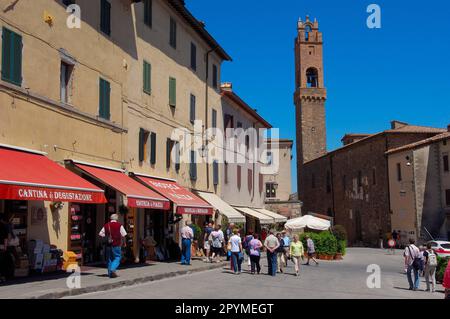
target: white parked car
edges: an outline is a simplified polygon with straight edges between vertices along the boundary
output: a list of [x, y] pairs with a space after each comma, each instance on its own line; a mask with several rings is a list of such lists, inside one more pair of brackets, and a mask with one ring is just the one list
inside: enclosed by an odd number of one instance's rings
[[431, 241], [427, 243], [430, 243], [432, 248], [436, 253], [439, 257], [443, 257], [450, 258], [450, 242], [446, 241]]

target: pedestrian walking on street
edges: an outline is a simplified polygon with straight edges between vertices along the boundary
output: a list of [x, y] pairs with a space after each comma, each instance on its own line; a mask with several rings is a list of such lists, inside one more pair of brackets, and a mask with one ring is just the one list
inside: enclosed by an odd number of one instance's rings
[[191, 227], [191, 222], [186, 220], [185, 225], [181, 230], [182, 246], [181, 264], [184, 265], [190, 265], [191, 263], [191, 246], [194, 235], [193, 231]]
[[222, 230], [221, 229], [221, 225], [216, 225], [215, 230], [211, 233], [209, 238], [211, 242], [212, 250], [211, 261], [221, 262], [221, 255], [223, 251], [224, 241], [224, 235]]
[[[409, 290], [418, 291], [420, 283], [419, 276], [419, 272], [421, 267], [422, 259], [421, 253], [419, 249], [415, 244], [415, 240], [410, 238], [409, 242], [410, 244], [405, 249], [404, 254], [405, 262], [405, 266], [407, 270], [407, 275], [409, 286]], [[414, 274], [414, 278], [412, 278], [412, 274]]]
[[284, 260], [284, 244], [281, 233], [277, 233], [277, 236], [276, 236], [279, 242], [279, 246], [276, 251], [277, 255], [277, 272], [282, 273], [284, 272], [283, 269], [285, 265]]
[[255, 270], [257, 274], [260, 274], [261, 269], [260, 262], [261, 253], [261, 249], [263, 246], [262, 242], [259, 240], [259, 236], [255, 233], [253, 236], [254, 237], [249, 243], [249, 251], [251, 263], [251, 274], [255, 275]]
[[106, 249], [105, 248], [107, 263], [108, 261], [108, 275], [110, 278], [114, 278], [118, 277], [117, 270], [120, 265], [122, 254], [123, 239], [127, 234], [122, 224], [118, 222], [119, 218], [118, 214], [112, 214], [110, 217], [110, 222], [106, 223], [99, 233], [99, 236], [105, 239]]
[[243, 259], [243, 250], [241, 237], [239, 235], [239, 230], [234, 228], [233, 232], [233, 236], [229, 239], [229, 243], [231, 247], [231, 251], [233, 264], [233, 269], [235, 274], [240, 274], [241, 272], [241, 266]]
[[290, 244], [290, 255], [295, 265], [295, 268], [296, 276], [299, 276], [300, 266], [300, 259], [303, 259], [304, 253], [304, 248], [302, 243], [299, 239], [298, 235], [294, 235], [293, 240]]
[[[230, 238], [233, 236], [233, 230], [235, 227], [234, 223], [230, 223], [225, 231], [224, 238], [226, 243], [228, 243]], [[230, 254], [228, 249], [227, 248], [226, 254], [227, 252], [227, 259], [225, 260], [230, 261], [231, 259], [231, 268], [233, 268], [231, 254]], [[226, 247], [228, 248], [228, 246]]]
[[272, 276], [276, 276], [277, 268], [277, 250], [280, 245], [279, 240], [274, 236], [273, 231], [269, 231], [269, 236], [265, 239], [264, 244], [264, 245], [267, 250], [268, 273], [268, 274]]
[[214, 229], [212, 223], [207, 223], [204, 230], [204, 247], [206, 259], [205, 260], [206, 262], [210, 262], [211, 260], [211, 247], [210, 236], [212, 232]]
[[[427, 290], [426, 291], [433, 293], [435, 292], [436, 282], [437, 257], [433, 249], [432, 248], [431, 243], [427, 243], [427, 249], [423, 254], [425, 258], [425, 278], [427, 286]], [[430, 283], [431, 285], [431, 290], [430, 287]]]
[[313, 240], [308, 236], [306, 236], [307, 242], [307, 261], [306, 265], [310, 266], [309, 265], [311, 258], [315, 263], [317, 267], [319, 264], [317, 260], [315, 258], [316, 253], [315, 250], [315, 245]]
[[290, 258], [290, 248], [291, 240], [286, 231], [284, 229], [282, 232], [283, 248], [284, 248], [283, 261], [286, 268], [288, 265], [288, 261]]
[[248, 271], [250, 271], [251, 265], [250, 253], [250, 249], [249, 245], [250, 241], [254, 239], [254, 236], [250, 231], [245, 238], [243, 242], [243, 248], [248, 258]]

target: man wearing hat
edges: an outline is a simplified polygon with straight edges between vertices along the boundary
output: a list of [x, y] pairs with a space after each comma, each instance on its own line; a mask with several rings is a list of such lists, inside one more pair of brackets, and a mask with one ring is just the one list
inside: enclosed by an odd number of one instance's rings
[[110, 278], [114, 278], [118, 277], [117, 272], [116, 274], [117, 269], [120, 265], [122, 254], [121, 248], [123, 243], [123, 239], [127, 234], [122, 224], [118, 222], [119, 217], [118, 214], [112, 214], [110, 218], [110, 222], [106, 223], [99, 233], [99, 237], [105, 238], [106, 244], [106, 255], [108, 263], [108, 275]]

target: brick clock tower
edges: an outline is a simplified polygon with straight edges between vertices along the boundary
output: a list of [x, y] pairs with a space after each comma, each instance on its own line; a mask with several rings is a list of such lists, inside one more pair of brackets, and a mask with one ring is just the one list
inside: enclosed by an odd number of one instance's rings
[[297, 180], [299, 199], [302, 200], [302, 184], [303, 164], [326, 154], [325, 102], [326, 100], [326, 90], [324, 86], [323, 67], [323, 43], [322, 34], [319, 30], [319, 25], [317, 21], [311, 22], [308, 15], [305, 21], [298, 20], [298, 35], [295, 41], [295, 63], [296, 73], [294, 101], [296, 109], [297, 171]]

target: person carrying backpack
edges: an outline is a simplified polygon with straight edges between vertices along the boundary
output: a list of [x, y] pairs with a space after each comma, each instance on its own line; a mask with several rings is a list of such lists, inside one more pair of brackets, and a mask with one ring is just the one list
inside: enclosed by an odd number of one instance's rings
[[[425, 261], [425, 276], [427, 287], [427, 291], [432, 293], [435, 292], [436, 282], [436, 277], [435, 279], [436, 274], [437, 264], [437, 257], [434, 251], [431, 247], [431, 243], [427, 243], [427, 249], [424, 253]], [[430, 281], [431, 283], [431, 291], [430, 288]]]
[[[409, 240], [410, 245], [405, 248], [404, 254], [405, 262], [405, 266], [407, 269], [407, 275], [409, 286], [409, 290], [417, 291], [419, 289], [420, 281], [419, 276], [419, 272], [423, 266], [421, 253], [419, 249], [415, 244], [414, 238]], [[414, 281], [412, 277], [412, 273], [414, 273]]]
[[[208, 239], [211, 243], [212, 249], [211, 262], [221, 262], [221, 258], [220, 258], [223, 248], [224, 239], [224, 235], [221, 229], [221, 225], [216, 225], [215, 230], [211, 232], [211, 233]], [[218, 260], [215, 259], [218, 258]]]

